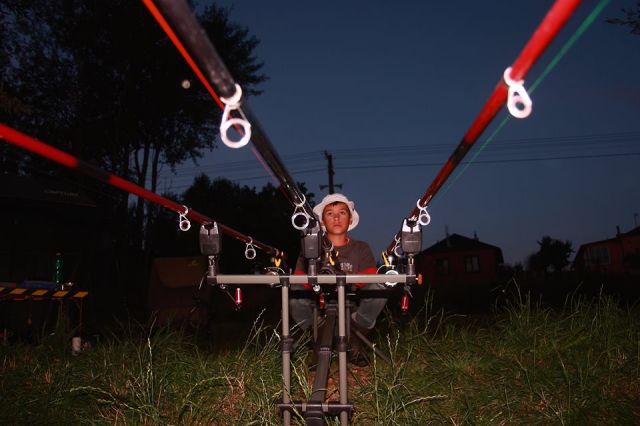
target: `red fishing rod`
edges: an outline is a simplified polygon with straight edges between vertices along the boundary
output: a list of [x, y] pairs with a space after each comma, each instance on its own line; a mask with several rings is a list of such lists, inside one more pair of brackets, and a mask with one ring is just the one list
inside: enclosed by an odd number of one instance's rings
[[[240, 86], [236, 84], [232, 76], [186, 1], [180, 0], [141, 0], [180, 53], [217, 104], [224, 109], [223, 120], [220, 131], [224, 142], [227, 129], [232, 126], [245, 138], [250, 133], [254, 153], [265, 167], [279, 182], [286, 198], [296, 207], [296, 211], [305, 214], [307, 218], [313, 218], [313, 210], [280, 159], [268, 137], [251, 111], [243, 100]], [[224, 123], [225, 113], [229, 119], [226, 128]]]
[[[12, 144], [62, 165], [132, 194], [136, 195], [175, 212], [180, 215], [180, 228], [185, 231], [190, 225], [182, 218], [189, 218], [203, 225], [212, 224], [214, 220], [194, 210], [189, 209], [185, 206], [161, 196], [142, 187], [113, 174], [107, 172], [81, 160], [63, 151], [5, 125], [0, 123], [0, 138]], [[282, 258], [283, 252], [243, 234], [227, 226], [217, 223], [223, 233], [254, 247], [262, 250], [269, 255]]]
[[[555, 37], [579, 5], [582, 0], [557, 0], [542, 21], [511, 67], [506, 70], [503, 77], [498, 83], [493, 92], [470, 127], [465, 134], [454, 151], [410, 213], [408, 217], [419, 220], [424, 224], [428, 223], [427, 219], [426, 208], [436, 194], [451, 174], [491, 122], [505, 103], [509, 92], [509, 83], [514, 82], [522, 83], [526, 74]], [[386, 250], [386, 254], [391, 255], [399, 239], [399, 232]]]

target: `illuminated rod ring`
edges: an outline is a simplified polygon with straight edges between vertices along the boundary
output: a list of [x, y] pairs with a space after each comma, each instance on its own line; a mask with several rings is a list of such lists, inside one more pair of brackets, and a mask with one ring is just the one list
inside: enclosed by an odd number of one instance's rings
[[404, 257], [404, 253], [401, 252], [402, 249], [400, 244], [397, 240], [393, 250], [394, 254], [399, 258], [400, 258]]
[[430, 223], [431, 219], [431, 218], [427, 210], [427, 206], [422, 206], [420, 203], [420, 199], [418, 199], [417, 204], [416, 202], [417, 207], [420, 211], [418, 217], [418, 221], [421, 226], [426, 226]]
[[[304, 204], [305, 206], [306, 200], [306, 196], [302, 193], [302, 201], [299, 203], [295, 203], [295, 208], [291, 218], [291, 222], [293, 227], [298, 230], [305, 230], [309, 225], [310, 221], [310, 217], [303, 209]], [[305, 218], [302, 225], [297, 225], [296, 220], [301, 217]]]
[[505, 69], [503, 76], [505, 82], [508, 87], [507, 107], [512, 116], [516, 118], [525, 118], [530, 115], [532, 108], [532, 101], [524, 86], [524, 80], [516, 81], [512, 80], [510, 76], [511, 70], [511, 66]]
[[[251, 125], [246, 118], [242, 110], [240, 109], [242, 96], [242, 88], [237, 84], [235, 84], [236, 92], [229, 98], [219, 98], [225, 105], [222, 116], [220, 127], [220, 135], [223, 142], [228, 147], [236, 149], [245, 146], [249, 141], [251, 137]], [[241, 126], [243, 129], [243, 134], [239, 141], [234, 141], [229, 137], [228, 132], [232, 126]], [[230, 118], [231, 112], [233, 110], [238, 110], [242, 118]]]
[[188, 231], [191, 227], [191, 223], [187, 217], [187, 215], [189, 211], [188, 207], [183, 205], [183, 206], [185, 210], [183, 213], [179, 213], [179, 229], [184, 232]]
[[245, 253], [245, 257], [249, 260], [253, 260], [256, 256], [256, 250], [254, 246], [253, 245], [253, 241], [250, 237], [250, 241], [246, 244]]

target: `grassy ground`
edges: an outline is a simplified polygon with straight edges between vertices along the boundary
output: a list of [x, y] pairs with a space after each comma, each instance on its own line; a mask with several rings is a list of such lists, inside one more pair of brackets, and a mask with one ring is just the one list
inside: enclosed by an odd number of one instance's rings
[[[569, 300], [563, 309], [552, 310], [538, 307], [522, 296], [487, 315], [470, 317], [425, 311], [409, 322], [397, 323], [387, 317], [373, 340], [393, 358], [391, 366], [377, 359], [370, 367], [350, 369], [350, 398], [356, 408], [352, 424], [370, 425], [483, 424], [640, 424], [640, 318], [638, 310], [625, 308], [604, 295], [596, 301]], [[213, 424], [281, 424], [274, 403], [281, 398], [281, 367], [278, 332], [256, 320], [244, 345], [212, 348], [201, 335], [188, 334], [176, 328], [158, 328], [128, 324], [77, 356], [71, 356], [68, 336], [58, 333], [43, 340], [38, 346], [0, 345], [0, 424]], [[294, 400], [309, 394], [308, 354], [301, 346], [294, 356]]]

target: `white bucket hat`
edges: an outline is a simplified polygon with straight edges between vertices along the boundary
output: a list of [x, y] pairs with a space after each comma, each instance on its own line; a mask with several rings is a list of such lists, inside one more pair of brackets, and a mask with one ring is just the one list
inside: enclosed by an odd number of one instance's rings
[[341, 202], [347, 205], [350, 211], [351, 215], [351, 222], [349, 226], [348, 231], [350, 231], [358, 225], [359, 221], [359, 216], [355, 208], [354, 202], [349, 200], [345, 195], [339, 193], [329, 194], [330, 195], [325, 196], [323, 200], [313, 208], [313, 211], [317, 216], [320, 220], [323, 230], [325, 230], [325, 226], [322, 222], [322, 217], [325, 207], [330, 204], [337, 202]]

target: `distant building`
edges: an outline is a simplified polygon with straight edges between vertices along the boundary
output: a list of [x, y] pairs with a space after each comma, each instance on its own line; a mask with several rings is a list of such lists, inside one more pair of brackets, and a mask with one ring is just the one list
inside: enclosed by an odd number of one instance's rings
[[188, 320], [196, 324], [204, 324], [208, 318], [208, 305], [210, 301], [211, 286], [202, 284], [202, 280], [207, 268], [207, 258], [203, 256], [195, 257], [170, 257], [154, 259], [151, 268], [151, 275], [147, 295], [147, 307], [150, 313], [155, 312], [158, 324], [165, 324], [173, 320]]
[[422, 274], [424, 282], [428, 285], [465, 284], [478, 284], [497, 281], [499, 265], [504, 262], [501, 248], [479, 241], [477, 237], [470, 238], [454, 233], [416, 255], [416, 271]]
[[626, 233], [620, 233], [619, 228], [616, 237], [604, 240], [588, 243], [581, 245], [576, 255], [574, 262], [575, 269], [582, 272], [592, 272], [618, 274], [635, 272], [640, 273], [640, 226], [639, 226]]
[[44, 179], [31, 176], [19, 176], [0, 174], [0, 281], [9, 282], [19, 282], [25, 280], [51, 280], [53, 276], [56, 253], [62, 253], [65, 265], [64, 281], [77, 281], [81, 264], [91, 252], [91, 245], [103, 231], [97, 226], [98, 210], [94, 201], [84, 196], [75, 185], [52, 179]]

